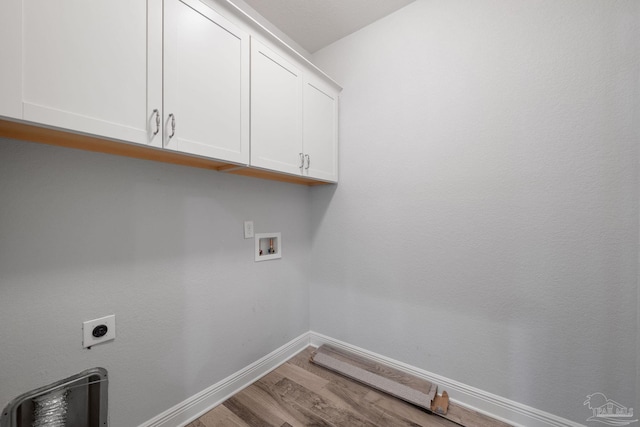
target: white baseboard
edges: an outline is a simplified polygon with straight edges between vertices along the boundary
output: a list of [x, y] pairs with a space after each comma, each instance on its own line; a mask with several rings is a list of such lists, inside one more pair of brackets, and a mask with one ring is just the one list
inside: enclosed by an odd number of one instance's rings
[[318, 347], [323, 344], [328, 344], [351, 352], [386, 365], [431, 382], [438, 385], [439, 391], [446, 390], [452, 402], [515, 426], [538, 427], [584, 427], [584, 425], [563, 418], [510, 400], [459, 382], [403, 363], [312, 331], [309, 333], [311, 346]]
[[137, 427], [176, 427], [183, 426], [191, 422], [221, 403], [225, 400], [270, 372], [291, 358], [310, 345], [308, 332], [301, 335], [250, 365], [180, 403]]
[[184, 426], [284, 363], [310, 345], [316, 347], [327, 344], [346, 350], [434, 383], [439, 386], [439, 391], [446, 390], [449, 394], [452, 402], [484, 414], [517, 427], [583, 427], [585, 426], [563, 418], [510, 400], [459, 382], [409, 365], [318, 333], [311, 331], [303, 334], [252, 364], [193, 396], [137, 427], [177, 427]]

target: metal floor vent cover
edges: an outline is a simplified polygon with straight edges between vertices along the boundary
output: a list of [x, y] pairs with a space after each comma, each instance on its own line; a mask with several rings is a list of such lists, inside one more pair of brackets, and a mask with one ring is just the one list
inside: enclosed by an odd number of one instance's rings
[[107, 427], [107, 407], [108, 385], [107, 371], [103, 368], [93, 368], [47, 386], [30, 391], [16, 398], [5, 407], [0, 418], [0, 427]]

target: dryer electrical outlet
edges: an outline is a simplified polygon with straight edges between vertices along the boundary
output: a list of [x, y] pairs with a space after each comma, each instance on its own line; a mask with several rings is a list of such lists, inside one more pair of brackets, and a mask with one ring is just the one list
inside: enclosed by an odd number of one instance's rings
[[116, 334], [115, 315], [110, 315], [105, 317], [83, 322], [83, 347], [88, 348], [101, 343], [115, 339]]

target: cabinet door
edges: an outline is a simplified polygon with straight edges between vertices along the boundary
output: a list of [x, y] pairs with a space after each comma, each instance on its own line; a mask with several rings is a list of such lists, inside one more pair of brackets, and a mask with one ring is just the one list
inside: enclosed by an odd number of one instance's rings
[[21, 82], [21, 68], [22, 64], [21, 47], [21, 36], [22, 32], [21, 19], [21, 0], [2, 0], [0, 3], [0, 53], [2, 60], [2, 66], [0, 66], [0, 116], [21, 119], [22, 115]]
[[261, 43], [252, 38], [251, 55], [251, 165], [258, 167], [299, 175], [301, 174], [302, 133], [302, 79], [300, 71]]
[[249, 164], [249, 37], [210, 8], [197, 0], [165, 0], [165, 44], [164, 71], [165, 147], [183, 152], [240, 163]]
[[154, 109], [161, 110], [161, 18], [158, 14], [162, 4], [155, 0], [144, 1], [118, 0], [102, 1], [68, 0], [46, 1], [22, 0], [22, 112], [24, 120], [127, 141], [146, 144], [161, 143], [159, 134], [154, 138], [155, 124]]
[[304, 85], [303, 134], [303, 150], [305, 154], [305, 162], [304, 173], [310, 177], [333, 182], [337, 182], [338, 178], [338, 91], [310, 76], [306, 76]]

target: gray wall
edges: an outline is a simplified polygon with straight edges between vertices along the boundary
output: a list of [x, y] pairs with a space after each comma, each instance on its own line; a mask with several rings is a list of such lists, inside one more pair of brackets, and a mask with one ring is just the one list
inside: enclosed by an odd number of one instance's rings
[[[308, 330], [308, 275], [310, 235], [309, 190], [305, 187], [227, 175], [218, 172], [0, 139], [0, 406], [22, 393], [98, 365], [107, 368], [110, 374], [110, 409], [112, 427], [136, 426], [253, 362]], [[243, 240], [243, 220], [254, 219], [256, 232], [282, 231], [283, 259], [254, 263], [253, 239]], [[82, 321], [115, 313], [117, 326], [116, 341], [82, 350]]]
[[638, 267], [638, 186], [640, 1], [564, 0], [510, 1], [419, 0], [396, 13], [314, 54], [314, 62], [344, 86], [341, 101], [341, 182], [337, 189], [321, 188], [312, 192], [313, 238], [312, 244], [311, 329], [479, 388], [584, 424], [591, 411], [582, 405], [587, 394], [600, 392], [628, 407], [637, 405]]

